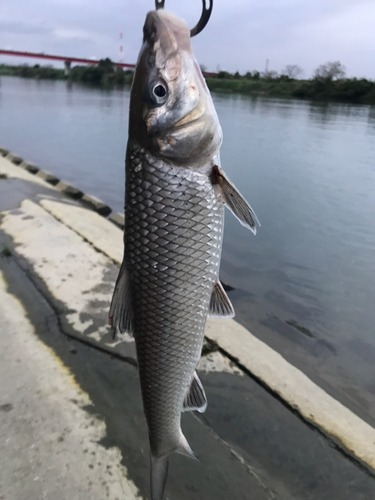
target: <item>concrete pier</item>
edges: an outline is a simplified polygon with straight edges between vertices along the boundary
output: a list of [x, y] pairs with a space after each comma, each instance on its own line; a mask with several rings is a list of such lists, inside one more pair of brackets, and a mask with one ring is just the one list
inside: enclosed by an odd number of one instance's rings
[[64, 63], [64, 74], [67, 76], [69, 76], [71, 72], [71, 61], [65, 60]]
[[[148, 498], [149, 465], [147, 433], [140, 397], [133, 340], [127, 336], [113, 342], [107, 323], [109, 303], [123, 250], [121, 228], [88, 206], [88, 201], [74, 199], [74, 192], [50, 185], [39, 170], [22, 169], [23, 159], [14, 155], [0, 158], [0, 497], [9, 500], [50, 499], [117, 499]], [[315, 384], [278, 354], [233, 320], [211, 320], [207, 323], [205, 348], [199, 367], [200, 376], [208, 397], [208, 409], [204, 415], [188, 414], [183, 416], [183, 431], [202, 464], [177, 455], [172, 457], [165, 499], [328, 500], [370, 500], [375, 498], [375, 430]]]

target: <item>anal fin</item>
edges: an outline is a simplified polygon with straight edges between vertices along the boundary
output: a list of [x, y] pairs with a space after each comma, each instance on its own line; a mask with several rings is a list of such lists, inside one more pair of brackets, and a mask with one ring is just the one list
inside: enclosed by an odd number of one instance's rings
[[125, 266], [125, 262], [123, 260], [116, 283], [111, 303], [109, 315], [109, 322], [112, 328], [112, 336], [115, 338], [117, 328], [122, 333], [127, 333], [131, 335], [133, 334], [133, 313], [130, 289], [130, 284], [127, 270]]
[[237, 218], [243, 226], [247, 227], [256, 235], [256, 223], [260, 226], [259, 220], [251, 207], [234, 185], [229, 180], [221, 168], [215, 165], [212, 171], [212, 180], [213, 184], [218, 186], [225, 203], [227, 206]]
[[211, 297], [209, 307], [208, 316], [212, 318], [234, 318], [235, 314], [233, 306], [224, 289], [219, 280], [214, 286]]
[[204, 389], [201, 382], [198, 377], [197, 373], [194, 372], [193, 378], [189, 389], [185, 397], [183, 405], [183, 411], [191, 411], [195, 410], [202, 413], [206, 410], [207, 406], [207, 401]]

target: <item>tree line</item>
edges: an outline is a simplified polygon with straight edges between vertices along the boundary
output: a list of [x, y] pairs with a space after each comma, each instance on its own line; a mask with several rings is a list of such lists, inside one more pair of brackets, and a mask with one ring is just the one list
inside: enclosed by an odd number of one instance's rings
[[[345, 102], [375, 104], [375, 82], [367, 79], [347, 78], [345, 68], [338, 60], [317, 66], [311, 79], [303, 79], [303, 70], [299, 65], [293, 64], [285, 66], [280, 74], [274, 71], [266, 71], [262, 73], [256, 70], [241, 75], [239, 72], [232, 73], [222, 71], [206, 77], [207, 85], [211, 90], [218, 91], [235, 92], [252, 95], [267, 95], [277, 97], [287, 97], [311, 99], [330, 100]], [[131, 84], [133, 77], [133, 71], [116, 68], [110, 58], [99, 60], [99, 64], [85, 66], [75, 65], [67, 76], [63, 69], [57, 69], [50, 66], [42, 66], [38, 65], [30, 66], [26, 64], [17, 66], [0, 65], [0, 75], [13, 75], [27, 78], [50, 79], [60, 79], [92, 85], [109, 87], [118, 86], [122, 87]]]
[[238, 92], [245, 94], [257, 94], [278, 97], [287, 97], [369, 104], [375, 104], [375, 82], [367, 79], [347, 78], [345, 68], [340, 61], [333, 61], [317, 66], [311, 79], [303, 79], [303, 69], [297, 65], [287, 65], [280, 74], [274, 71], [266, 71], [262, 73], [256, 70], [241, 75], [237, 72], [233, 74], [225, 71], [220, 71], [206, 80], [210, 90]]

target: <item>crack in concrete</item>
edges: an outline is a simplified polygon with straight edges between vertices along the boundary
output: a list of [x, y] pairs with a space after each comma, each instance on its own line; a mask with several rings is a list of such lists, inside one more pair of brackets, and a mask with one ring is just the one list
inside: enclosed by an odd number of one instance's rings
[[274, 491], [267, 487], [263, 481], [254, 467], [238, 452], [227, 442], [218, 435], [211, 427], [207, 425], [205, 421], [197, 416], [199, 415], [192, 414], [193, 418], [194, 418], [204, 425], [207, 431], [219, 442], [229, 450], [232, 456], [233, 456], [246, 468], [250, 475], [252, 475], [268, 496], [268, 500], [277, 500]]
[[[38, 275], [32, 270], [24, 265], [22, 261], [26, 261], [23, 257], [14, 252], [11, 258], [16, 265], [46, 302], [53, 312], [45, 316], [43, 320], [35, 323], [29, 315], [28, 309], [26, 307], [27, 316], [31, 322], [36, 327], [39, 325], [43, 325], [47, 331], [57, 330], [61, 334], [77, 342], [114, 357], [124, 362], [133, 366], [137, 366], [133, 359], [128, 359], [116, 353], [105, 349], [104, 346], [99, 346], [76, 336], [65, 329], [61, 319], [64, 312], [59, 310], [53, 300], [45, 289], [45, 285], [37, 282], [41, 281]], [[264, 483], [251, 465], [210, 427], [206, 425], [204, 421], [193, 415], [219, 443], [226, 447], [241, 465], [252, 475], [267, 494], [269, 500], [277, 500], [273, 493]], [[213, 342], [207, 339], [207, 347], [206, 354], [213, 352], [218, 351], [218, 346]], [[89, 408], [84, 408], [87, 412]]]
[[123, 361], [133, 366], [137, 367], [137, 362], [132, 358], [124, 356], [109, 348], [96, 342], [82, 336], [77, 335], [70, 332], [64, 327], [62, 320], [63, 315], [68, 312], [67, 308], [59, 310], [54, 301], [46, 290], [46, 284], [41, 285], [38, 281], [41, 281], [38, 275], [28, 267], [24, 267], [21, 262], [24, 258], [20, 256], [15, 252], [12, 255], [13, 260], [18, 267], [24, 272], [26, 276], [36, 289], [42, 296], [54, 313], [48, 317], [51, 318], [54, 316], [57, 322], [59, 331], [64, 335], [81, 343], [103, 352]]
[[[325, 438], [333, 448], [357, 467], [371, 477], [375, 478], [375, 471], [368, 466], [358, 458], [340, 442], [338, 442], [330, 435], [325, 433], [319, 426], [315, 425], [310, 421], [303, 417], [303, 415], [291, 405], [261, 379], [252, 373], [250, 370], [240, 363], [238, 359], [216, 344], [219, 352], [233, 362], [236, 366], [236, 367], [242, 371], [259, 385], [269, 394], [276, 399], [294, 415], [311, 429]], [[210, 340], [214, 345], [215, 341]]]
[[[322, 429], [305, 418], [291, 405], [285, 400], [275, 391], [243, 365], [237, 359], [215, 342], [205, 337], [205, 341], [202, 351], [202, 356], [205, 356], [213, 352], [218, 351], [226, 358], [234, 363], [234, 365], [258, 384], [310, 428], [325, 438], [338, 452], [371, 477], [375, 477], [375, 472], [357, 457], [341, 443], [339, 443], [331, 436], [325, 433]], [[43, 297], [54, 312], [58, 323], [58, 327], [62, 334], [81, 343], [103, 352], [132, 365], [137, 367], [137, 363], [133, 358], [129, 358], [117, 353], [111, 349], [94, 341], [77, 336], [65, 329], [61, 319], [67, 309], [59, 310], [53, 300], [45, 289], [46, 285], [41, 286], [38, 282], [39, 276], [26, 265], [22, 266], [21, 261], [26, 260], [15, 251], [11, 257], [24, 273]], [[89, 241], [82, 237], [82, 235], [75, 231], [82, 238], [99, 253], [104, 255], [117, 265], [106, 253], [96, 247]]]

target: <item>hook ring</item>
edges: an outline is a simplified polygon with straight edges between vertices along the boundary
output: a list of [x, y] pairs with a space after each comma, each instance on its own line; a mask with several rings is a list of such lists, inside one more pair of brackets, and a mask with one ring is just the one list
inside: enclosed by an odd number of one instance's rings
[[[210, 18], [212, 12], [213, 6], [213, 0], [202, 0], [202, 13], [200, 18], [197, 24], [194, 28], [190, 30], [190, 36], [192, 37], [198, 34], [204, 29], [208, 22]], [[155, 0], [155, 10], [164, 9], [165, 0]], [[206, 1], [210, 5], [206, 7]]]

